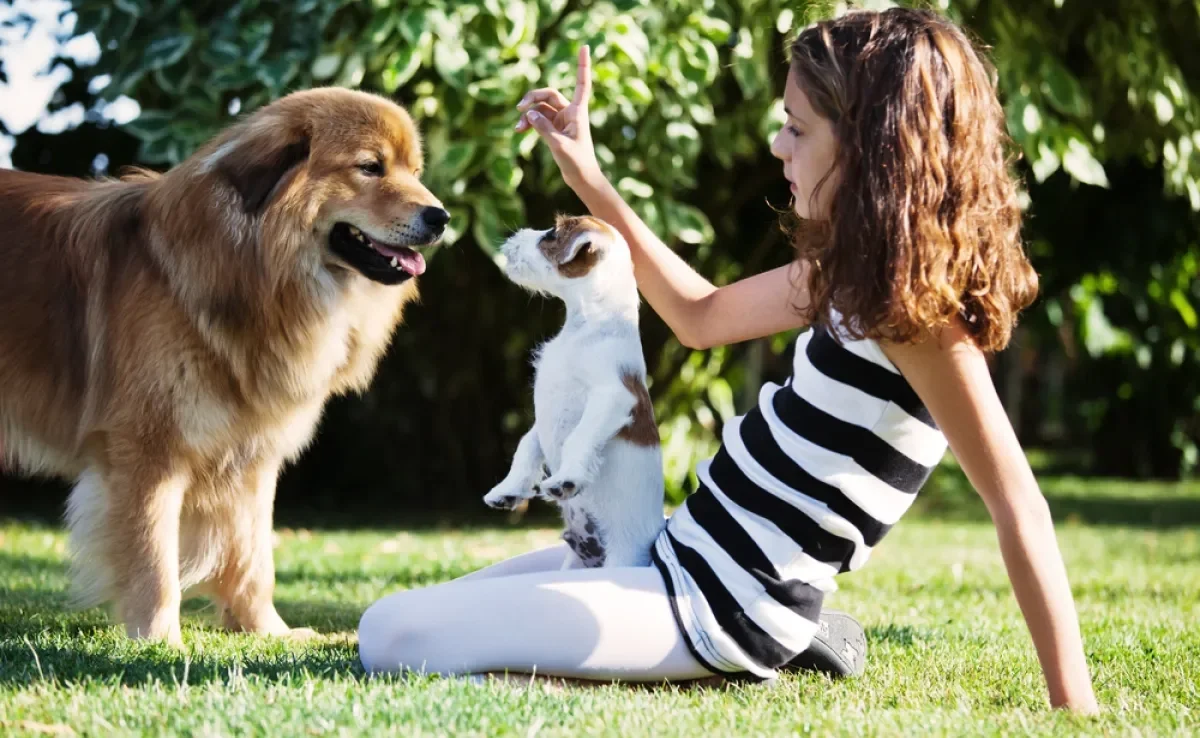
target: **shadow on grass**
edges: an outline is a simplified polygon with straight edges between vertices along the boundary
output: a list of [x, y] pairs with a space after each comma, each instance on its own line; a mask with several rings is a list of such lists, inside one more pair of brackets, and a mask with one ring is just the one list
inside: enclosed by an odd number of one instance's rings
[[[1165, 529], [1200, 526], [1200, 484], [1129, 480], [1070, 476], [1051, 476], [1038, 478], [1055, 522]], [[926, 519], [957, 521], [987, 521], [989, 517], [985, 506], [961, 470], [947, 463], [940, 468], [915, 500], [914, 513]]]
[[[1058, 523], [1065, 523], [1165, 529], [1200, 526], [1200, 500], [1175, 497], [1136, 497], [1130, 498], [1092, 497], [1046, 493], [1046, 498], [1054, 520]], [[987, 510], [981, 500], [918, 500], [913, 512], [922, 518], [952, 521], [977, 522], [990, 520]]]
[[342, 677], [363, 678], [365, 674], [359, 663], [355, 646], [352, 642], [308, 644], [302, 647], [268, 655], [233, 655], [223, 658], [199, 654], [190, 655], [161, 646], [153, 646], [137, 649], [137, 653], [122, 656], [61, 644], [40, 644], [0, 642], [0, 686], [11, 684], [25, 686], [41, 681], [64, 683], [92, 682], [115, 683], [130, 686], [159, 682], [170, 684], [201, 684], [213, 682], [231, 683], [244, 678], [256, 677], [270, 681], [287, 681], [297, 679]]
[[463, 576], [472, 572], [477, 568], [459, 565], [446, 566], [436, 563], [424, 562], [421, 567], [399, 568], [389, 575], [378, 571], [363, 571], [359, 570], [315, 572], [302, 568], [277, 571], [276, 580], [277, 585], [289, 585], [296, 584], [308, 586], [324, 585], [329, 586], [343, 586], [348, 584], [373, 583], [386, 580], [385, 587], [410, 589], [440, 583]]
[[[72, 682], [95, 680], [133, 685], [157, 680], [172, 683], [198, 683], [229, 680], [256, 675], [273, 681], [313, 675], [362, 675], [353, 639], [340, 636], [337, 642], [306, 642], [282, 646], [268, 645], [269, 654], [254, 654], [263, 650], [263, 640], [253, 636], [237, 636], [221, 650], [234, 652], [226, 657], [205, 656], [203, 646], [192, 646], [193, 656], [154, 644], [134, 644], [123, 639], [115, 622], [100, 608], [72, 610], [66, 588], [67, 574], [65, 562], [39, 557], [0, 552], [0, 664], [0, 685], [25, 685], [41, 680]], [[275, 603], [284, 619], [295, 627], [310, 627], [324, 635], [354, 633], [365, 604], [280, 599]], [[184, 604], [185, 643], [220, 633], [210, 604], [201, 600], [190, 600]], [[246, 638], [246, 649], [236, 640]]]

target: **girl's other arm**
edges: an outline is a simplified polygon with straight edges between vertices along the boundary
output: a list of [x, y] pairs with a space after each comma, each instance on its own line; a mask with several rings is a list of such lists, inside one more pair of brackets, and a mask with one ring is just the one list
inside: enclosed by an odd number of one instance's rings
[[1098, 711], [1083, 648], [1075, 606], [1047, 504], [996, 393], [982, 352], [975, 346], [961, 321], [919, 344], [885, 344], [885, 352], [916, 391], [944, 433], [958, 461], [986, 505], [997, 530], [1000, 548], [1014, 592], [1031, 634], [1048, 687], [1051, 705], [1090, 714]]

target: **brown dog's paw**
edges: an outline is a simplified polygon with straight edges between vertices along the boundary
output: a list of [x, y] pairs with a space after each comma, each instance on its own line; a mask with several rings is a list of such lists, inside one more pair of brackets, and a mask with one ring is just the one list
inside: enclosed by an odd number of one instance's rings
[[320, 638], [321, 634], [314, 630], [309, 628], [290, 628], [287, 633], [283, 634], [282, 637], [289, 640], [300, 641], [305, 641]]

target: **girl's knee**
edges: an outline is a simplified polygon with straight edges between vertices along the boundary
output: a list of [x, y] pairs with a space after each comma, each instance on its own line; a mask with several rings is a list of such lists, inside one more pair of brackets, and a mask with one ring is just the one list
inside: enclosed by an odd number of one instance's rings
[[396, 607], [393, 597], [386, 597], [374, 603], [362, 614], [358, 628], [358, 645], [360, 660], [365, 670], [370, 673], [383, 673], [397, 671], [401, 668], [398, 658], [396, 644], [401, 638], [406, 626], [403, 616], [404, 609]]
[[415, 610], [399, 600], [398, 594], [380, 600], [370, 606], [361, 617], [358, 632], [358, 645], [360, 660], [365, 670], [370, 673], [424, 672], [431, 655], [430, 648], [435, 639], [427, 625], [420, 619]]

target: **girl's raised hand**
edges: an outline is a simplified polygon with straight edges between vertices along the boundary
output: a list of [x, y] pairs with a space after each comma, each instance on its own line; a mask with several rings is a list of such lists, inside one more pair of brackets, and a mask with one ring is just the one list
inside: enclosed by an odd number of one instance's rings
[[568, 186], [576, 190], [602, 176], [592, 144], [588, 114], [591, 86], [590, 51], [587, 45], [580, 48], [577, 71], [577, 81], [573, 97], [570, 101], [555, 88], [543, 88], [532, 91], [525, 95], [517, 106], [521, 114], [515, 128], [517, 132], [522, 132], [532, 127], [547, 144]]

